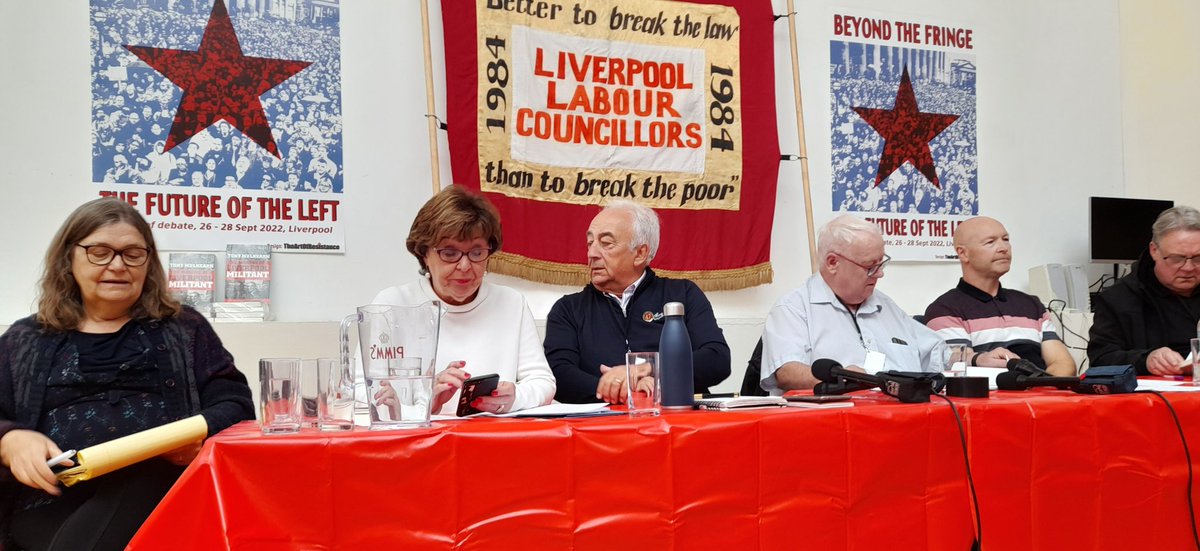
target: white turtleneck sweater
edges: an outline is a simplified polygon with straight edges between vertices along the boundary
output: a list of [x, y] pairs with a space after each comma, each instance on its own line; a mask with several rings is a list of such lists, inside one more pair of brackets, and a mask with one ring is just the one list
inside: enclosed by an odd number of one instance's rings
[[[498, 373], [501, 381], [515, 383], [516, 391], [513, 411], [549, 404], [553, 399], [556, 388], [555, 380], [544, 354], [543, 346], [536, 330], [535, 322], [524, 296], [513, 289], [483, 281], [475, 299], [464, 305], [448, 305], [437, 296], [428, 278], [422, 278], [418, 281], [385, 289], [376, 295], [371, 304], [415, 305], [434, 300], [441, 302], [447, 311], [441, 320], [436, 358], [439, 372], [453, 361], [465, 361], [464, 371], [474, 376]], [[435, 414], [454, 415], [458, 400], [457, 391]]]

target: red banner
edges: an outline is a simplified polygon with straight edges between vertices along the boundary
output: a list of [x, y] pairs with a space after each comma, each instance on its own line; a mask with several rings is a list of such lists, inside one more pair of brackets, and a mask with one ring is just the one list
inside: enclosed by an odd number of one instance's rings
[[505, 250], [488, 265], [491, 270], [551, 284], [586, 284], [584, 238], [591, 219], [608, 200], [627, 199], [655, 208], [662, 221], [662, 245], [652, 264], [659, 273], [692, 279], [705, 289], [737, 289], [772, 281], [769, 255], [779, 157], [774, 105], [773, 16], [769, 0], [701, 0], [693, 3], [644, 0], [442, 0], [446, 58], [449, 142], [454, 182], [484, 192], [500, 209], [505, 229]]

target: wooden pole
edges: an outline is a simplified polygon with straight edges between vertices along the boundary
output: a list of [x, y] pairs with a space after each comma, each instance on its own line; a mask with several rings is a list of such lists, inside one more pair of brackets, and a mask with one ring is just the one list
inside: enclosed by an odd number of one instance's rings
[[429, 137], [432, 194], [436, 194], [441, 190], [440, 173], [439, 146], [437, 132], [439, 128], [438, 120], [435, 116], [435, 93], [434, 89], [430, 39], [428, 0], [421, 0], [420, 4], [421, 10], [424, 57], [424, 67], [425, 73], [427, 102], [426, 115]]
[[803, 193], [809, 252], [811, 273], [817, 273], [819, 259], [817, 258], [816, 241], [813, 219], [811, 192], [802, 102], [798, 56], [797, 35], [795, 20], [796, 14], [794, 6], [794, 0], [788, 0], [787, 4], [793, 78], [799, 154], [801, 166]]

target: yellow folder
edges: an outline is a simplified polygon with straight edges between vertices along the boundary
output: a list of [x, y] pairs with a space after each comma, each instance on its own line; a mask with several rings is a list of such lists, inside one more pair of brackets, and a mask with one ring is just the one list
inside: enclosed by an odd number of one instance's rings
[[67, 486], [97, 477], [193, 443], [202, 441], [207, 435], [208, 430], [207, 423], [200, 414], [106, 442], [80, 450], [74, 458], [76, 465], [59, 473], [58, 478]]

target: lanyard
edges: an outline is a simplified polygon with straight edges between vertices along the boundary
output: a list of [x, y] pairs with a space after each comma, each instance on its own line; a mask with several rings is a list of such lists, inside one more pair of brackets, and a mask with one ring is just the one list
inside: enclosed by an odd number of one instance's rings
[[857, 320], [857, 309], [853, 310], [844, 302], [839, 298], [839, 302], [845, 307], [851, 318], [852, 322], [859, 337], [860, 343], [864, 349], [869, 350], [869, 349], [860, 326]]

